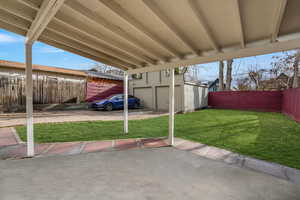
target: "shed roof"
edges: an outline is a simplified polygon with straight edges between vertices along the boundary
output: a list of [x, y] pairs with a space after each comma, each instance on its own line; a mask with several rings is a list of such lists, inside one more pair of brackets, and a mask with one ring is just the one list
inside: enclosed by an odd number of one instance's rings
[[[66, 69], [62, 68], [47, 66], [41, 65], [37, 65], [35, 64], [32, 66], [34, 71], [40, 71], [57, 73], [71, 75], [77, 76], [81, 76], [86, 77], [87, 75], [86, 73], [81, 71], [75, 70]], [[25, 67], [25, 63], [16, 62], [3, 60], [0, 60], [0, 67], [12, 68], [25, 70], [26, 66]]]
[[34, 26], [45, 19], [48, 23], [41, 24], [47, 27], [38, 38], [38, 40], [73, 53], [126, 70], [130, 73], [136, 73], [209, 62], [234, 58], [251, 56], [292, 49], [300, 47], [300, 0], [294, 0], [189, 0], [78, 0], [10, 0], [8, 1], [0, 1], [0, 27], [13, 32], [29, 37], [36, 31], [43, 30]]

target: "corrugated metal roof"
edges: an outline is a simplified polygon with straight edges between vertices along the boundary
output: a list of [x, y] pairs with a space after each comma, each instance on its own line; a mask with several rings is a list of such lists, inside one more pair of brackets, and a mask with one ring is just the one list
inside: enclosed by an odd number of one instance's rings
[[300, 44], [300, 14], [299, 10], [300, 0], [87, 0], [62, 0], [50, 1], [36, 0], [32, 1], [26, 0], [1, 0], [0, 5], [0, 28], [24, 35], [29, 39], [38, 34], [38, 40], [73, 53], [125, 70], [130, 74], [146, 72], [223, 60], [252, 56], [299, 48]]
[[88, 71], [85, 71], [89, 77], [94, 77], [106, 79], [113, 80], [123, 80], [123, 76], [120, 76], [111, 74], [107, 74], [102, 72], [98, 72], [92, 71], [86, 70]]

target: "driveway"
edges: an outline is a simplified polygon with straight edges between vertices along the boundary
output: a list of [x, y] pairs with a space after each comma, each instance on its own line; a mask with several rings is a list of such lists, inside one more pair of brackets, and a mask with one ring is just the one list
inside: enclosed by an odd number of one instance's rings
[[31, 200], [38, 199], [48, 200], [53, 199], [75, 200], [90, 199], [100, 199], [104, 200], [113, 199], [131, 200], [136, 199], [163, 199], [182, 200], [186, 199], [219, 200], [244, 200], [248, 199], [263, 200], [295, 200], [300, 199], [300, 186], [285, 181], [268, 175], [251, 171], [204, 158], [185, 151], [178, 150], [171, 147], [165, 147], [156, 149], [145, 149], [82, 154], [71, 156], [58, 156], [19, 160], [8, 160], [0, 161], [0, 199], [4, 200], [15, 199]]
[[[123, 111], [120, 110], [108, 112], [104, 111], [78, 110], [80, 111], [62, 111], [40, 112], [34, 112], [34, 123], [44, 123], [65, 122], [87, 121], [110, 120], [123, 120]], [[11, 113], [9, 114], [0, 114], [0, 127], [10, 127], [18, 125], [26, 125], [26, 113]], [[140, 109], [135, 110], [129, 110], [129, 119], [143, 119], [161, 116], [167, 114], [165, 113], [156, 112]]]

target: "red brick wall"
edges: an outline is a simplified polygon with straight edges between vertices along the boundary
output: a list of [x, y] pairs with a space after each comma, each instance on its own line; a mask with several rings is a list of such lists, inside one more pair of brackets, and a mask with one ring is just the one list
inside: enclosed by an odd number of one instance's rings
[[216, 108], [232, 109], [249, 110], [264, 111], [281, 112], [282, 98], [282, 91], [225, 91], [223, 92], [209, 92], [208, 101], [209, 106]]
[[295, 120], [299, 122], [300, 122], [300, 88], [296, 88], [298, 89], [290, 89], [286, 90], [283, 92], [282, 105], [282, 111], [283, 113], [288, 115]]
[[87, 102], [91, 102], [96, 100], [100, 100], [105, 98], [111, 95], [116, 94], [123, 93], [123, 81], [113, 80], [89, 78], [87, 81], [87, 85], [86, 100]]

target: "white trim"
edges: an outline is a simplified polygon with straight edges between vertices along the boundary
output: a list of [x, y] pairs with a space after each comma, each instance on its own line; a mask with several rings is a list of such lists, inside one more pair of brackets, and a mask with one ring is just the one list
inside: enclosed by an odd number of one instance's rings
[[169, 92], [169, 128], [168, 141], [169, 145], [173, 146], [174, 144], [174, 106], [175, 108], [174, 103], [175, 105], [174, 101], [175, 83], [175, 77], [174, 75], [175, 71], [173, 67], [171, 70], [170, 68], [170, 75]]
[[31, 43], [27, 43], [26, 45], [25, 43], [26, 63], [26, 109], [27, 129], [27, 156], [32, 158], [35, 154], [34, 149], [34, 142], [33, 123], [33, 90], [32, 71], [32, 45]]
[[195, 0], [188, 0], [188, 4], [190, 7], [192, 11], [192, 12], [195, 16], [199, 23], [199, 24], [203, 30], [204, 30], [207, 37], [207, 38], [211, 44], [213, 48], [217, 51], [219, 51], [219, 48], [217, 43], [215, 39], [212, 34], [212, 32], [209, 27], [206, 21], [198, 9], [198, 6]]
[[284, 15], [287, 3], [287, 0], [280, 0], [279, 4], [279, 8], [278, 6], [277, 11], [274, 18], [275, 18], [272, 31], [271, 40], [272, 42], [276, 42], [278, 35], [278, 34], [280, 30], [280, 26], [282, 22], [283, 16]]
[[234, 0], [235, 13], [238, 23], [239, 28], [240, 40], [241, 48], [245, 48], [245, 44], [244, 33], [243, 24], [241, 16], [240, 7], [240, 3], [239, 1], [241, 0]]
[[130, 74], [149, 72], [162, 70], [170, 68], [175, 68], [181, 66], [187, 66], [196, 64], [200, 64], [218, 61], [221, 60], [226, 60], [230, 59], [246, 57], [259, 55], [295, 49], [300, 47], [300, 39], [299, 39], [287, 40], [287, 41], [283, 40], [275, 43], [271, 43], [269, 42], [265, 44], [260, 44], [260, 42], [256, 44], [247, 44], [246, 48], [240, 49], [242, 48], [236, 49], [236, 47], [229, 47], [228, 50], [224, 48], [222, 52], [214, 53], [210, 55], [204, 56], [198, 56], [193, 58], [181, 60], [176, 61], [158, 65], [150, 65], [152, 66], [136, 69], [126, 71]]
[[123, 99], [124, 105], [124, 133], [128, 133], [128, 74], [126, 73], [124, 73], [124, 101]]

